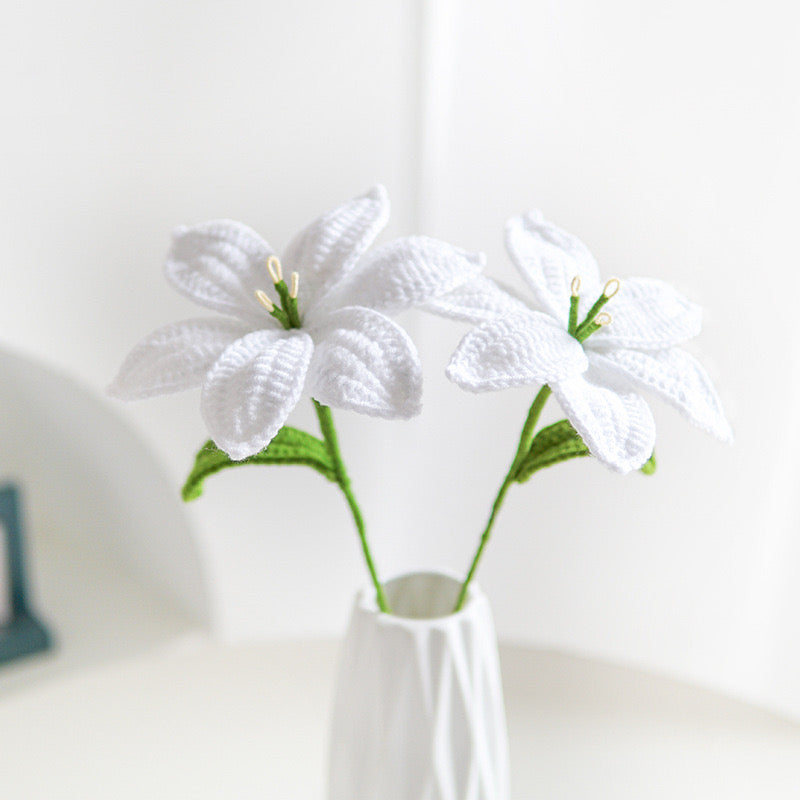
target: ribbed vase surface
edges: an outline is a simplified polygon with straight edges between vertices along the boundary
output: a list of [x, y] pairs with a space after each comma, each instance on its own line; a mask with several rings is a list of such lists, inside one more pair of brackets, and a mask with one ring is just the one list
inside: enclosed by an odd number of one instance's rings
[[508, 745], [496, 637], [488, 601], [479, 588], [473, 587], [461, 612], [450, 614], [460, 585], [453, 577], [435, 573], [412, 573], [387, 582], [385, 588], [392, 615], [378, 612], [373, 591], [363, 590], [356, 599], [343, 646], [335, 697], [330, 749], [329, 800], [509, 800]]

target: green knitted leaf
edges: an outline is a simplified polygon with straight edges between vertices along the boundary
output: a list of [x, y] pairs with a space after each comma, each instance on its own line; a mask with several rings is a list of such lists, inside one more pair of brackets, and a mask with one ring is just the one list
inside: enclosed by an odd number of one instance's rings
[[657, 464], [656, 463], [656, 459], [655, 452], [654, 450], [650, 457], [640, 469], [641, 472], [646, 475], [651, 475], [655, 473]]
[[198, 452], [194, 466], [182, 490], [182, 497], [186, 502], [198, 498], [202, 493], [204, 480], [209, 476], [225, 468], [254, 464], [267, 465], [277, 465], [284, 464], [309, 466], [333, 482], [337, 480], [333, 463], [324, 442], [308, 433], [285, 425], [277, 434], [266, 448], [258, 453], [240, 461], [233, 461], [210, 440]]
[[521, 483], [526, 481], [538, 470], [572, 458], [590, 455], [588, 448], [568, 420], [564, 419], [549, 426], [542, 428], [536, 435], [527, 454], [516, 470], [515, 480]]

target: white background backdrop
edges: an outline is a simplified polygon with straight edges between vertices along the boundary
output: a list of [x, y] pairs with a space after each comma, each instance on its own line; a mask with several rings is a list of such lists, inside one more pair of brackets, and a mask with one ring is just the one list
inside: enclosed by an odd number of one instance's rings
[[[316, 214], [380, 181], [394, 200], [389, 236], [422, 231], [489, 254], [488, 273], [516, 283], [501, 244], [504, 219], [534, 205], [587, 242], [607, 276], [648, 275], [671, 281], [706, 308], [706, 327], [695, 347], [720, 389], [738, 439], [733, 449], [706, 438], [664, 407], [657, 407], [659, 472], [652, 478], [613, 475], [588, 459], [563, 465], [512, 491], [479, 578], [492, 600], [501, 637], [609, 657], [688, 678], [800, 715], [800, 544], [798, 540], [798, 355], [795, 341], [800, 157], [798, 18], [789, 2], [670, 2], [559, 0], [471, 2], [174, 2], [6, 4], [0, 39], [0, 232], [0, 342], [51, 364], [100, 394], [130, 346], [153, 328], [197, 311], [168, 288], [159, 271], [172, 227], [222, 216], [242, 219], [279, 249]], [[468, 396], [444, 380], [442, 369], [464, 329], [428, 316], [404, 317], [426, 364], [425, 411], [411, 423], [390, 423], [339, 413], [340, 440], [384, 576], [417, 567], [464, 570], [513, 449], [532, 393]], [[187, 509], [211, 581], [212, 611], [219, 632], [233, 638], [340, 633], [352, 594], [365, 577], [346, 508], [335, 488], [310, 471], [254, 469], [233, 470], [210, 480], [205, 496]], [[205, 434], [194, 393], [117, 408], [153, 450], [177, 491]], [[291, 423], [312, 428], [311, 409], [298, 411]]]

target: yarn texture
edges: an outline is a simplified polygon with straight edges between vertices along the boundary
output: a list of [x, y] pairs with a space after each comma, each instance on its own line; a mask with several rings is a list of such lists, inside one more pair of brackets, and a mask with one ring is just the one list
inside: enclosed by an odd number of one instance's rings
[[[147, 336], [129, 353], [108, 391], [121, 399], [136, 399], [200, 386], [201, 412], [213, 440], [233, 460], [241, 461], [263, 450], [280, 431], [290, 413], [304, 394], [327, 405], [385, 418], [410, 418], [421, 411], [421, 368], [416, 350], [406, 332], [386, 315], [434, 300], [479, 275], [485, 259], [434, 239], [416, 236], [395, 240], [368, 253], [368, 249], [389, 218], [389, 200], [380, 186], [322, 215], [293, 238], [279, 262], [266, 241], [243, 223], [222, 219], [176, 230], [165, 267], [166, 277], [177, 290], [200, 305], [225, 316], [172, 323]], [[281, 269], [292, 273], [291, 288], [283, 281]]]
[[205, 479], [211, 475], [226, 468], [243, 464], [268, 465], [302, 465], [311, 467], [332, 482], [337, 480], [334, 465], [325, 442], [305, 432], [285, 425], [264, 450], [242, 461], [231, 461], [227, 454], [210, 441], [201, 448], [196, 457], [194, 466], [183, 487], [182, 494], [184, 501], [192, 500], [201, 496]]
[[732, 442], [732, 433], [716, 391], [701, 364], [677, 346], [701, 332], [702, 310], [663, 281], [635, 278], [601, 284], [597, 264], [583, 241], [545, 220], [538, 210], [509, 220], [505, 238], [508, 253], [532, 293], [533, 303], [507, 293], [483, 276], [432, 301], [444, 314], [483, 323], [466, 335], [454, 353], [446, 371], [449, 378], [464, 389], [477, 392], [527, 385], [548, 385], [591, 454], [615, 471], [626, 473], [650, 463], [656, 435], [652, 413], [640, 392], [647, 392], [667, 401], [695, 425], [723, 441]]

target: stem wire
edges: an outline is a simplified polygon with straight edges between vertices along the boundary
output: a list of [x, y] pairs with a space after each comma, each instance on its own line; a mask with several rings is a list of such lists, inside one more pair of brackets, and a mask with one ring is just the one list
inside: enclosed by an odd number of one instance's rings
[[353, 493], [350, 480], [345, 468], [341, 455], [331, 409], [312, 398], [326, 446], [333, 463], [336, 480], [344, 495], [349, 507], [357, 530], [366, 564], [376, 591], [376, 601], [381, 612], [391, 613], [383, 588], [379, 580], [377, 572], [366, 537], [366, 528], [363, 516]]
[[518, 447], [513, 461], [500, 487], [492, 507], [491, 513], [481, 537], [479, 545], [459, 593], [454, 609], [454, 613], [460, 611], [466, 599], [469, 586], [472, 580], [483, 552], [489, 540], [496, 517], [502, 506], [506, 493], [516, 478], [517, 471], [530, 450], [534, 436], [534, 432], [544, 406], [551, 394], [550, 386], [544, 385], [537, 394], [531, 406], [521, 434]]
[[[551, 393], [550, 386], [544, 385], [537, 394], [531, 406], [521, 434], [516, 454], [495, 498], [487, 524], [482, 534], [477, 550], [461, 588], [453, 612], [457, 612], [462, 608], [466, 598], [469, 585], [474, 575], [483, 552], [489, 540], [494, 523], [509, 488], [516, 479], [520, 467], [527, 455], [533, 442], [534, 432], [543, 408]], [[603, 292], [590, 309], [583, 321], [578, 326], [577, 322], [580, 282], [577, 276], [572, 282], [568, 326], [568, 332], [581, 343], [607, 323], [602, 324], [595, 321], [597, 313], [619, 290], [619, 281], [615, 278], [606, 283]]]

